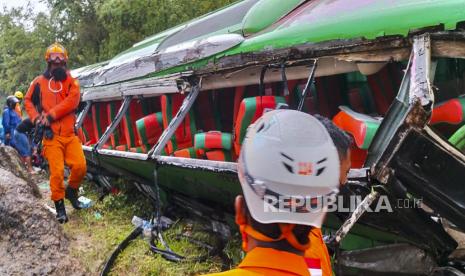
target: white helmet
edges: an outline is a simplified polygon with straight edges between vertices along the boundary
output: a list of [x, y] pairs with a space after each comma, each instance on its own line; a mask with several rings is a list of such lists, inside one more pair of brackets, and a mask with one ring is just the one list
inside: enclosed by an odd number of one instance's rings
[[[333, 197], [337, 194], [339, 185], [339, 162], [338, 153], [330, 136], [323, 125], [315, 118], [308, 114], [293, 110], [275, 110], [265, 113], [262, 117], [249, 127], [244, 141], [238, 163], [238, 174], [247, 205], [253, 218], [257, 221], [263, 223], [285, 223], [307, 225], [321, 227], [327, 208], [322, 197]], [[314, 203], [318, 201], [320, 208], [315, 208]]]

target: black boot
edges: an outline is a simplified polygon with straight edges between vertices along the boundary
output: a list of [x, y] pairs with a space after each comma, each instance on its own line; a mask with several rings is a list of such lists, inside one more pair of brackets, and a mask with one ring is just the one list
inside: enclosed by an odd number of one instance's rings
[[78, 190], [76, 189], [74, 189], [68, 186], [65, 191], [65, 198], [68, 199], [71, 203], [74, 209], [78, 210], [81, 209], [80, 203], [78, 200]]
[[63, 199], [62, 199], [58, 201], [54, 201], [57, 214], [56, 215], [58, 222], [62, 224], [68, 222], [68, 218], [66, 214], [66, 211], [64, 201]]

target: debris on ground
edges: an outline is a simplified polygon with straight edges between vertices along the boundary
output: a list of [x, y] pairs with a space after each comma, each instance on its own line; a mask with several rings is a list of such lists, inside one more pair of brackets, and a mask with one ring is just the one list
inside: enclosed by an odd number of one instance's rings
[[39, 189], [32, 178], [24, 168], [16, 152], [13, 148], [0, 146], [0, 251], [0, 275], [84, 275], [77, 260], [70, 256], [69, 242], [65, 235], [61, 226], [57, 223], [53, 214], [44, 206]]

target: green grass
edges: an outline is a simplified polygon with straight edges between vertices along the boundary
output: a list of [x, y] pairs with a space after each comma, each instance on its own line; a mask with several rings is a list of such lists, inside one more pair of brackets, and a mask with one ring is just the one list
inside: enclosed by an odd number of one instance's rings
[[[134, 215], [144, 218], [149, 218], [152, 208], [147, 199], [133, 189], [129, 189], [127, 184], [120, 182], [116, 185], [121, 189], [121, 193], [105, 197], [103, 201], [97, 202], [98, 195], [95, 185], [90, 183], [84, 183], [85, 196], [92, 199], [96, 205], [88, 209], [72, 212], [68, 223], [64, 225], [64, 230], [67, 236], [71, 241], [71, 255], [78, 259], [86, 273], [90, 275], [99, 275], [105, 262], [119, 243], [127, 237], [135, 227], [130, 222]], [[173, 251], [188, 258], [178, 263], [174, 263], [166, 260], [159, 255], [152, 253], [149, 248], [148, 238], [139, 237], [131, 243], [118, 257], [109, 275], [195, 275], [220, 271], [224, 268], [222, 259], [217, 256], [209, 257], [205, 262], [199, 262], [194, 259], [207, 251], [194, 245], [180, 235], [187, 234], [196, 239], [212, 244], [216, 241], [212, 235], [204, 232], [204, 227], [206, 223], [198, 220], [184, 218], [177, 221], [171, 228], [164, 232], [164, 237]], [[240, 240], [239, 235], [235, 234], [225, 247], [224, 253], [232, 260], [232, 266], [236, 266], [240, 259]], [[100, 214], [101, 218], [96, 217], [96, 213]]]

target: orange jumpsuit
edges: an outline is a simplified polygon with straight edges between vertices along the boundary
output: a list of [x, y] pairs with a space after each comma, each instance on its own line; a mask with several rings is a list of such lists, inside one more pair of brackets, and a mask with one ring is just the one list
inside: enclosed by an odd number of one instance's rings
[[52, 117], [51, 128], [54, 135], [53, 139], [49, 140], [44, 137], [43, 142], [43, 153], [49, 164], [50, 176], [51, 200], [56, 201], [63, 199], [65, 194], [64, 177], [64, 167], [65, 163], [70, 169], [71, 173], [68, 180], [70, 188], [78, 189], [79, 185], [86, 173], [86, 163], [80, 140], [75, 134], [74, 127], [76, 120], [75, 110], [77, 109], [80, 99], [80, 90], [78, 81], [71, 77], [68, 71], [67, 78], [63, 81], [58, 81], [52, 80], [44, 75], [39, 76], [33, 80], [29, 88], [25, 97], [25, 108], [30, 119], [34, 122], [39, 115], [33, 100], [40, 96], [42, 109], [45, 116]]
[[257, 247], [248, 252], [243, 261], [239, 264], [238, 268], [219, 273], [209, 274], [208, 275], [222, 276], [243, 275], [257, 276], [264, 275], [276, 276], [280, 275], [289, 276], [297, 276], [310, 275], [310, 274], [305, 261], [303, 257], [295, 254], [270, 248]]
[[312, 275], [316, 275], [331, 276], [332, 274], [331, 260], [326, 246], [324, 242], [322, 233], [320, 228], [313, 228], [309, 235], [310, 243], [310, 248], [306, 250], [305, 255], [305, 259]]

